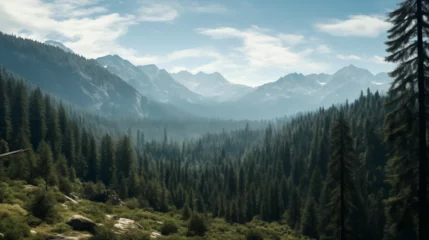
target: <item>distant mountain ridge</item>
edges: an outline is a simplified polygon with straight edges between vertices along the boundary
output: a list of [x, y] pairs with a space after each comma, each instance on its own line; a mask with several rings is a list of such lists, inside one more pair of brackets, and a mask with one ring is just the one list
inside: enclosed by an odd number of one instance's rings
[[41, 89], [57, 97], [65, 100], [71, 103], [89, 110], [99, 112], [104, 115], [147, 117], [186, 117], [188, 113], [171, 105], [164, 104], [151, 100], [137, 92], [134, 88], [117, 76], [111, 73], [99, 65], [96, 61], [87, 59], [78, 55], [63, 50], [57, 47], [31, 40], [0, 33], [0, 65], [4, 66], [7, 70], [22, 77], [28, 82], [34, 85], [38, 85]]
[[209, 118], [230, 119], [269, 119], [328, 106], [359, 97], [361, 91], [370, 88], [372, 92], [386, 92], [391, 80], [386, 73], [373, 74], [367, 70], [351, 65], [345, 67], [332, 74], [310, 74], [290, 73], [272, 82], [253, 88], [247, 86], [231, 83], [218, 72], [212, 73], [199, 72], [195, 74], [185, 71], [170, 73], [153, 65], [137, 66], [117, 55], [109, 55], [95, 59], [87, 59], [63, 49], [64, 45], [55, 41], [45, 44], [0, 33], [0, 63], [10, 71], [16, 73], [34, 85], [38, 85], [45, 91], [78, 106], [94, 111], [117, 116], [158, 117], [188, 117], [192, 116]]
[[196, 103], [202, 103], [205, 101], [204, 97], [191, 91], [171, 77], [169, 73], [164, 69], [160, 69], [155, 65], [136, 66], [117, 55], [108, 55], [95, 59], [99, 64], [112, 73], [120, 77], [138, 90], [141, 94], [157, 101], [168, 103], [173, 103], [185, 107], [189, 104]]
[[71, 49], [67, 47], [63, 44], [59, 42], [51, 40], [48, 40], [43, 43], [49, 45], [56, 47], [57, 47], [61, 49], [66, 52], [73, 53], [75, 53]]
[[171, 73], [172, 77], [192, 91], [200, 94], [204, 96], [221, 102], [230, 101], [236, 100], [245, 95], [253, 90], [251, 87], [243, 85], [238, 84], [234, 84], [225, 79], [220, 73], [216, 72], [208, 74], [200, 71], [196, 74], [193, 74], [187, 71], [181, 71], [177, 73]]

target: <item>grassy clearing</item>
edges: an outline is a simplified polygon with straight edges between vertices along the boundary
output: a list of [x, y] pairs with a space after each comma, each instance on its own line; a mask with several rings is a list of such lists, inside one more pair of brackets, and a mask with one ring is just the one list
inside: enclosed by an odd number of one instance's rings
[[[149, 235], [154, 232], [159, 233], [161, 232], [173, 234], [166, 236], [158, 236], [157, 239], [163, 240], [197, 239], [218, 240], [229, 239], [246, 240], [245, 236], [251, 229], [260, 232], [265, 239], [281, 240], [286, 239], [290, 240], [307, 239], [295, 235], [291, 229], [285, 224], [276, 222], [270, 223], [262, 221], [256, 218], [251, 222], [244, 224], [228, 224], [223, 219], [217, 218], [214, 219], [208, 214], [203, 215], [206, 220], [207, 230], [204, 236], [187, 237], [189, 221], [183, 220], [181, 211], [173, 209], [167, 213], [154, 212], [149, 209], [140, 209], [132, 207], [122, 206], [113, 206], [108, 204], [93, 202], [86, 200], [81, 200], [76, 204], [66, 200], [66, 199], [57, 189], [53, 189], [53, 194], [56, 201], [54, 208], [56, 213], [55, 220], [49, 224], [44, 221], [33, 216], [30, 208], [31, 202], [38, 190], [19, 181], [0, 182], [0, 232], [4, 234], [6, 239], [10, 240], [19, 239], [43, 239], [45, 235], [59, 234], [70, 236], [79, 236], [83, 233], [74, 231], [65, 223], [69, 217], [77, 214], [88, 218], [95, 222], [100, 228], [110, 230], [115, 229], [119, 231], [114, 225], [118, 222], [113, 218], [109, 218], [107, 215], [135, 220], [143, 229], [130, 231], [120, 239], [137, 239], [133, 236], [139, 236], [138, 239], [149, 239]], [[31, 230], [37, 232], [37, 234], [31, 233]], [[175, 225], [177, 228], [177, 233], [174, 229]], [[128, 234], [128, 238], [124, 237]]]

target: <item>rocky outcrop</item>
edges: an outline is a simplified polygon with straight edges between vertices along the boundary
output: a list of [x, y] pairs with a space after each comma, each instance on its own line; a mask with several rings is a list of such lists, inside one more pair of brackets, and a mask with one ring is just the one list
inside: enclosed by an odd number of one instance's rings
[[142, 230], [145, 228], [135, 221], [131, 219], [118, 217], [118, 216], [107, 215], [107, 218], [111, 219], [115, 221], [114, 227], [122, 232], [124, 232], [128, 231], [132, 229], [137, 229]]
[[161, 233], [155, 230], [152, 230], [151, 234], [150, 235], [151, 238], [154, 239], [158, 238], [158, 237], [162, 236]]
[[93, 221], [87, 218], [80, 215], [74, 215], [68, 219], [66, 223], [70, 226], [71, 226], [73, 230], [82, 231], [87, 231], [93, 233], [95, 229], [96, 225]]

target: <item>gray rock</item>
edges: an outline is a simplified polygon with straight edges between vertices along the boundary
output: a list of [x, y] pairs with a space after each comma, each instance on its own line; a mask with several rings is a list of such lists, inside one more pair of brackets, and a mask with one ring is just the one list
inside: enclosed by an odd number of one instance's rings
[[68, 219], [66, 223], [70, 226], [71, 226], [73, 230], [82, 231], [87, 231], [93, 233], [95, 229], [96, 225], [93, 221], [87, 218], [80, 215], [74, 215]]

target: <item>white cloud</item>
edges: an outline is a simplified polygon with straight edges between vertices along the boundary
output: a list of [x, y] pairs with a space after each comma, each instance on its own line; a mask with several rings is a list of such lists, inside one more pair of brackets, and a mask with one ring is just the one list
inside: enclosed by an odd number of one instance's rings
[[373, 63], [374, 62], [380, 64], [388, 64], [388, 62], [386, 62], [384, 58], [376, 55], [374, 56], [370, 59]]
[[297, 71], [307, 73], [324, 70], [326, 67], [325, 63], [313, 61], [310, 56], [313, 52], [324, 53], [331, 52], [328, 46], [324, 45], [312, 48], [308, 47], [303, 50], [292, 50], [292, 47], [297, 44], [307, 43], [304, 36], [290, 34], [278, 33], [265, 29], [260, 28], [255, 25], [247, 29], [238, 29], [230, 27], [208, 28], [203, 28], [197, 29], [198, 33], [209, 36], [216, 40], [231, 39], [235, 39], [239, 41], [239, 46], [231, 49], [235, 57], [227, 56], [223, 56], [220, 58], [216, 58], [213, 62], [200, 67], [198, 69], [215, 70], [224, 73], [227, 78], [232, 81], [237, 81], [237, 79], [247, 79], [247, 84], [255, 85], [263, 81], [267, 81], [267, 78], [272, 81], [280, 75], [272, 76], [272, 73], [279, 74], [285, 74], [291, 71]]
[[328, 54], [332, 52], [332, 51], [327, 45], [323, 44], [321, 45], [320, 45], [316, 48], [316, 52], [324, 54]]
[[168, 5], [162, 4], [158, 4], [150, 3], [148, 4], [144, 3], [140, 6], [139, 13], [139, 20], [143, 21], [152, 22], [166, 22], [171, 21], [175, 19], [179, 16], [179, 11], [174, 8]]
[[[222, 28], [204, 29], [197, 29], [198, 33], [209, 36], [215, 39], [221, 39], [234, 38], [242, 41], [242, 45], [235, 50], [242, 54], [242, 56], [247, 62], [250, 68], [278, 67], [283, 68], [287, 68], [310, 65], [316, 66], [317, 64], [309, 61], [309, 60], [302, 57], [298, 52], [294, 52], [289, 49], [293, 44], [297, 44], [298, 42], [303, 40], [303, 37], [298, 37], [284, 34], [270, 35], [264, 32], [261, 32], [258, 28], [254, 27], [244, 30], [240, 30], [229, 27], [220, 27]], [[289, 44], [284, 43], [287, 37]], [[309, 52], [303, 51], [304, 54]]]
[[182, 6], [182, 8], [184, 8], [189, 11], [197, 13], [225, 13], [229, 10], [223, 6], [214, 4], [203, 5], [196, 3], [194, 3], [189, 6], [185, 7]]
[[294, 45], [300, 43], [304, 40], [304, 36], [300, 35], [288, 34], [279, 34], [278, 37], [287, 44]]
[[337, 58], [343, 60], [362, 60], [359, 56], [353, 55], [343, 55], [340, 54], [336, 55]]
[[347, 36], [370, 37], [376, 37], [380, 35], [380, 33], [385, 32], [391, 25], [390, 23], [386, 22], [383, 18], [378, 16], [358, 15], [353, 15], [355, 16], [350, 16], [350, 18], [346, 20], [340, 20], [336, 19], [328, 23], [320, 23], [315, 25], [320, 31], [328, 33], [335, 36]]
[[195, 1], [181, 2], [174, 0], [142, 0], [140, 5], [139, 12], [139, 20], [143, 21], [152, 22], [169, 22], [174, 20], [179, 17], [180, 14], [188, 12], [197, 13], [206, 13], [219, 14], [224, 13], [229, 10], [223, 6], [215, 4], [209, 4], [205, 5]]

